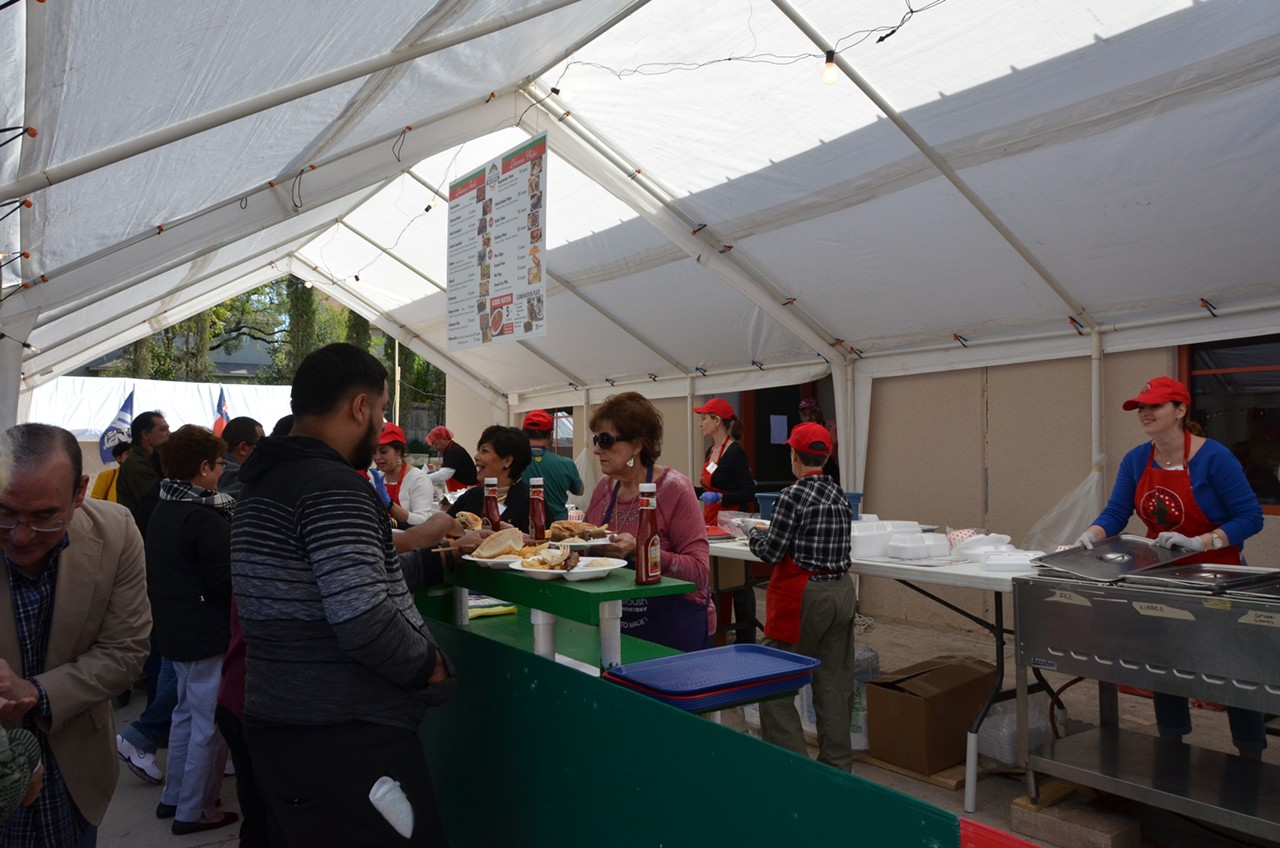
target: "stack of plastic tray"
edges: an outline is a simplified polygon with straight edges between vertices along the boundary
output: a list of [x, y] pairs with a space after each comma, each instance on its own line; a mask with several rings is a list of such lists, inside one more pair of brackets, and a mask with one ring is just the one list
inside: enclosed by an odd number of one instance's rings
[[809, 657], [754, 644], [742, 644], [709, 649], [617, 666], [604, 672], [604, 678], [689, 712], [704, 712], [761, 700], [775, 695], [800, 689], [811, 681], [813, 669], [820, 663]]

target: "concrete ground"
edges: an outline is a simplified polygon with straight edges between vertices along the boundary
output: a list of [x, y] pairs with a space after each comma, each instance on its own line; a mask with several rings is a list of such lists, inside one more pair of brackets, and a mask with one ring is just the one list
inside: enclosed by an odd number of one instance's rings
[[[146, 848], [163, 845], [172, 848], [237, 844], [238, 824], [214, 831], [180, 837], [171, 834], [168, 821], [158, 821], [153, 814], [162, 788], [144, 783], [122, 766], [117, 792], [100, 830], [99, 845], [103, 848]], [[1027, 792], [1021, 773], [992, 773], [978, 783], [977, 813], [963, 813], [963, 791], [951, 791], [871, 765], [857, 763], [853, 773], [962, 816], [1010, 832], [1010, 802]], [[965, 654], [990, 661], [994, 642], [983, 634], [878, 622], [857, 637], [859, 642], [877, 650], [882, 671], [891, 671], [940, 654]], [[1146, 808], [1126, 806], [1123, 813], [1143, 820], [1144, 845], [1219, 848], [1262, 844], [1225, 838], [1175, 816]], [[1196, 709], [1193, 713], [1194, 732], [1188, 739], [1195, 745], [1232, 752], [1225, 714]], [[1090, 680], [1067, 689], [1063, 695], [1072, 721], [1097, 722], [1097, 686]], [[1154, 721], [1150, 700], [1121, 693], [1120, 706], [1123, 725], [1155, 734]], [[130, 705], [117, 711], [116, 722], [121, 727], [140, 713], [143, 697], [140, 691]], [[223, 810], [238, 811], [234, 777], [227, 777], [222, 790]], [[722, 713], [722, 723], [751, 732], [739, 711]], [[1013, 649], [1011, 638], [1006, 648], [1007, 685], [1013, 682]], [[1267, 762], [1280, 764], [1280, 743], [1274, 742], [1264, 755]], [[1049, 674], [1047, 679], [1057, 688], [1069, 678]], [[1050, 843], [1027, 840], [1047, 848], [1068, 848]], [[759, 609], [763, 612], [763, 590]]]

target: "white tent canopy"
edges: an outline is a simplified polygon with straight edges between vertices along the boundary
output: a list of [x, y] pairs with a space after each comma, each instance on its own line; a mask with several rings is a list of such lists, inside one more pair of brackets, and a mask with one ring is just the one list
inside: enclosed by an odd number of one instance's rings
[[[1103, 352], [1272, 332], [1280, 325], [1280, 195], [1272, 183], [1280, 168], [1280, 6], [1272, 0], [1086, 0], [1049, 4], [1010, 0], [945, 0], [908, 15], [902, 0], [717, 0], [694, 8], [676, 0], [444, 0], [433, 5], [364, 0], [207, 4], [139, 0], [126, 13], [102, 4], [20, 3], [0, 10], [0, 126], [35, 127], [0, 151], [0, 227], [0, 252], [30, 252], [3, 268], [2, 331], [33, 348], [0, 339], [0, 409], [15, 409], [18, 389], [30, 390], [92, 359], [291, 269], [480, 393], [513, 409], [582, 402], [582, 390], [643, 382], [650, 394], [704, 394], [832, 376], [846, 413], [858, 378], [1090, 354], [1093, 331]], [[525, 343], [447, 350], [444, 190], [470, 168], [542, 131], [550, 138], [547, 216], [548, 335]], [[843, 73], [834, 86], [819, 83], [823, 52], [834, 47]]]

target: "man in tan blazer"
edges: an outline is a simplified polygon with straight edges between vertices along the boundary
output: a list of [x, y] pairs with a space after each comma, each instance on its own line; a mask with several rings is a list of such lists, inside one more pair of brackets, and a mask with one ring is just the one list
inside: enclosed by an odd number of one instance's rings
[[147, 656], [151, 617], [146, 591], [143, 541], [127, 509], [107, 501], [84, 500], [89, 479], [83, 473], [80, 449], [72, 433], [50, 425], [22, 424], [7, 430], [13, 465], [0, 496], [0, 547], [7, 576], [0, 583], [0, 723], [32, 729], [40, 741], [46, 774], [44, 789], [34, 805], [22, 808], [0, 827], [0, 845], [81, 848], [96, 845], [96, 832], [115, 789], [118, 769], [111, 698], [131, 685]]

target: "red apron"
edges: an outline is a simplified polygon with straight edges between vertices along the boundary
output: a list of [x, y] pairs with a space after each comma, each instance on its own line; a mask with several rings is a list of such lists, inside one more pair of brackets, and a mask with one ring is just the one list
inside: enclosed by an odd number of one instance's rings
[[394, 504], [400, 505], [399, 495], [405, 471], [403, 464], [401, 467], [401, 477], [399, 481], [395, 483], [391, 483], [384, 475], [384, 484], [391, 499]]
[[766, 619], [763, 631], [767, 637], [789, 645], [798, 645], [800, 638], [802, 595], [812, 573], [798, 566], [788, 553], [782, 561], [775, 565], [766, 591]]
[[[705, 527], [718, 527], [718, 516], [721, 510], [721, 501], [714, 504], [703, 504]], [[709, 470], [713, 463], [708, 453], [708, 458], [701, 473], [700, 482], [705, 491], [722, 494], [726, 492], [711, 485], [712, 470]], [[718, 466], [731, 440], [727, 439], [722, 445], [718, 456], [714, 461], [714, 466]]]
[[[1135, 494], [1135, 510], [1148, 529], [1147, 538], [1154, 538], [1161, 532], [1177, 532], [1187, 536], [1198, 536], [1214, 530], [1218, 527], [1206, 517], [1195, 501], [1189, 470], [1191, 434], [1187, 431], [1184, 442], [1184, 463], [1181, 469], [1166, 470], [1158, 467], [1154, 460], [1154, 444], [1147, 466], [1137, 484]], [[1217, 550], [1208, 549], [1189, 558], [1189, 562], [1224, 564], [1241, 564], [1239, 545], [1230, 545]]]
[[466, 484], [462, 483], [451, 477], [445, 481], [446, 490], [450, 492], [463, 490], [470, 487]]

